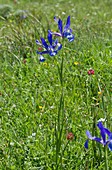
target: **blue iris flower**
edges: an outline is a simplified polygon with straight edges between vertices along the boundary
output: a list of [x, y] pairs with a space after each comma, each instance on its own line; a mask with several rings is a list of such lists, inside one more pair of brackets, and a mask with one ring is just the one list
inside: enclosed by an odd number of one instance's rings
[[45, 61], [45, 57], [44, 59], [43, 54], [49, 54], [51, 56], [55, 56], [60, 49], [62, 48], [62, 44], [59, 43], [57, 39], [55, 40], [52, 39], [52, 34], [48, 33], [48, 37], [49, 45], [47, 44], [44, 38], [41, 38], [41, 43], [37, 40], [36, 39], [36, 43], [41, 46], [44, 50], [45, 51], [37, 51], [37, 54], [40, 54], [40, 59], [39, 57], [40, 62], [44, 62]]
[[61, 19], [56, 19], [58, 18], [54, 17], [54, 20], [57, 22], [59, 31], [60, 31], [60, 33], [56, 32], [53, 32], [49, 30], [49, 33], [59, 36], [61, 36], [63, 39], [65, 37], [66, 38], [70, 41], [68, 42], [72, 42], [74, 39], [74, 35], [72, 33], [72, 29], [70, 27], [70, 16], [67, 17], [66, 25], [65, 25], [63, 29], [63, 24]]
[[[87, 129], [86, 134], [88, 138], [85, 143], [85, 145], [84, 145], [86, 149], [88, 149], [88, 145], [89, 139], [100, 143], [104, 146], [108, 145], [109, 150], [112, 151], [112, 132], [111, 132], [106, 128], [103, 126], [102, 122], [99, 122], [97, 125], [100, 130], [101, 138], [96, 137], [92, 137], [90, 132], [89, 132]], [[108, 137], [107, 141], [106, 139], [106, 134]]]

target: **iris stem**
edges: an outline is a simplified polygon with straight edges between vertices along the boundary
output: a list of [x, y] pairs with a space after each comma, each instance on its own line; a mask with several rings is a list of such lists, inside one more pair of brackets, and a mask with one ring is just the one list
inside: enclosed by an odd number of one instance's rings
[[63, 132], [64, 118], [65, 114], [64, 116], [64, 99], [63, 84], [63, 67], [64, 61], [63, 63], [64, 58], [62, 54], [60, 65], [59, 63], [59, 65], [57, 65], [58, 69], [58, 73], [60, 81], [60, 89], [61, 87], [60, 92], [60, 99], [58, 112], [58, 116], [56, 122], [56, 170], [57, 170], [63, 165], [60, 165], [62, 160], [63, 154], [60, 153], [61, 149], [62, 141]]
[[107, 146], [104, 147], [105, 157], [105, 170], [109, 170], [108, 165], [108, 155], [107, 150]]
[[57, 64], [58, 68], [58, 72], [61, 86], [63, 89], [63, 57], [62, 55], [62, 60], [60, 66], [58, 65]]

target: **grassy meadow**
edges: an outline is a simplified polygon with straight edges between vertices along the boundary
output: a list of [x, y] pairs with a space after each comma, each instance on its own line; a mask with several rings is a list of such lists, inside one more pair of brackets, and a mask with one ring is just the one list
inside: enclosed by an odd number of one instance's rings
[[[108, 148], [97, 142], [90, 140], [88, 149], [85, 149], [84, 144], [87, 139], [86, 130], [89, 130], [93, 136], [101, 137], [100, 132], [97, 126], [98, 121], [102, 120], [103, 125], [112, 132], [112, 9], [111, 11], [112, 4], [111, 0], [34, 0], [21, 0], [17, 1], [9, 0], [0, 0], [0, 89], [0, 170], [97, 170], [112, 170], [112, 153]], [[71, 26], [72, 32], [75, 36], [74, 42], [70, 42], [66, 39], [56, 36], [63, 47], [54, 58], [45, 53], [45, 62], [39, 62], [39, 56], [36, 52], [39, 47], [36, 43], [36, 40], [40, 40], [40, 37], [47, 39], [48, 30], [59, 32], [57, 24], [54, 20], [54, 16], [60, 17], [65, 25], [67, 17], [71, 16]], [[94, 70], [94, 74], [87, 74], [90, 69]]]

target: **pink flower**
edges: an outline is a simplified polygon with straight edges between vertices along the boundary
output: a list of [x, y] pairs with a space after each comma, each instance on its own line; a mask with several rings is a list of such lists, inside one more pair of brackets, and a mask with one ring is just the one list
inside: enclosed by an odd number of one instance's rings
[[94, 71], [95, 70], [92, 69], [88, 70], [88, 75], [94, 75]]
[[42, 47], [38, 47], [38, 50], [41, 51], [44, 49]]
[[74, 138], [74, 136], [72, 132], [69, 132], [66, 137], [68, 141], [69, 140], [73, 140]]

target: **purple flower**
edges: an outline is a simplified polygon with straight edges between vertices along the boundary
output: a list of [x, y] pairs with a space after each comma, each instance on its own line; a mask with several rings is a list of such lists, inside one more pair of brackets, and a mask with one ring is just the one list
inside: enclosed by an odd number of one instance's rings
[[[90, 132], [89, 132], [87, 129], [86, 134], [88, 138], [85, 143], [85, 145], [84, 145], [86, 149], [88, 149], [88, 145], [89, 139], [92, 140], [93, 140], [100, 143], [104, 146], [108, 145], [109, 150], [112, 151], [112, 132], [111, 132], [106, 128], [103, 126], [102, 122], [99, 122], [97, 125], [100, 130], [101, 138], [95, 137], [96, 136], [92, 137]], [[106, 139], [106, 134], [108, 137], [107, 141]]]
[[48, 33], [48, 37], [49, 45], [47, 44], [44, 38], [41, 38], [41, 43], [37, 40], [36, 39], [36, 43], [41, 46], [44, 50], [45, 51], [37, 51], [37, 54], [40, 54], [40, 59], [39, 57], [40, 62], [44, 62], [45, 60], [45, 58], [41, 55], [45, 54], [49, 54], [51, 56], [55, 56], [60, 49], [62, 48], [62, 44], [59, 43], [57, 39], [56, 40], [52, 40], [52, 34]]
[[54, 17], [54, 20], [57, 22], [59, 31], [60, 31], [60, 33], [56, 32], [53, 32], [49, 30], [49, 33], [59, 36], [61, 36], [63, 39], [65, 37], [66, 38], [70, 41], [68, 42], [72, 42], [74, 39], [74, 35], [72, 33], [72, 29], [70, 27], [70, 16], [67, 17], [66, 25], [65, 25], [63, 29], [63, 24], [61, 19], [56, 19], [58, 18]]

